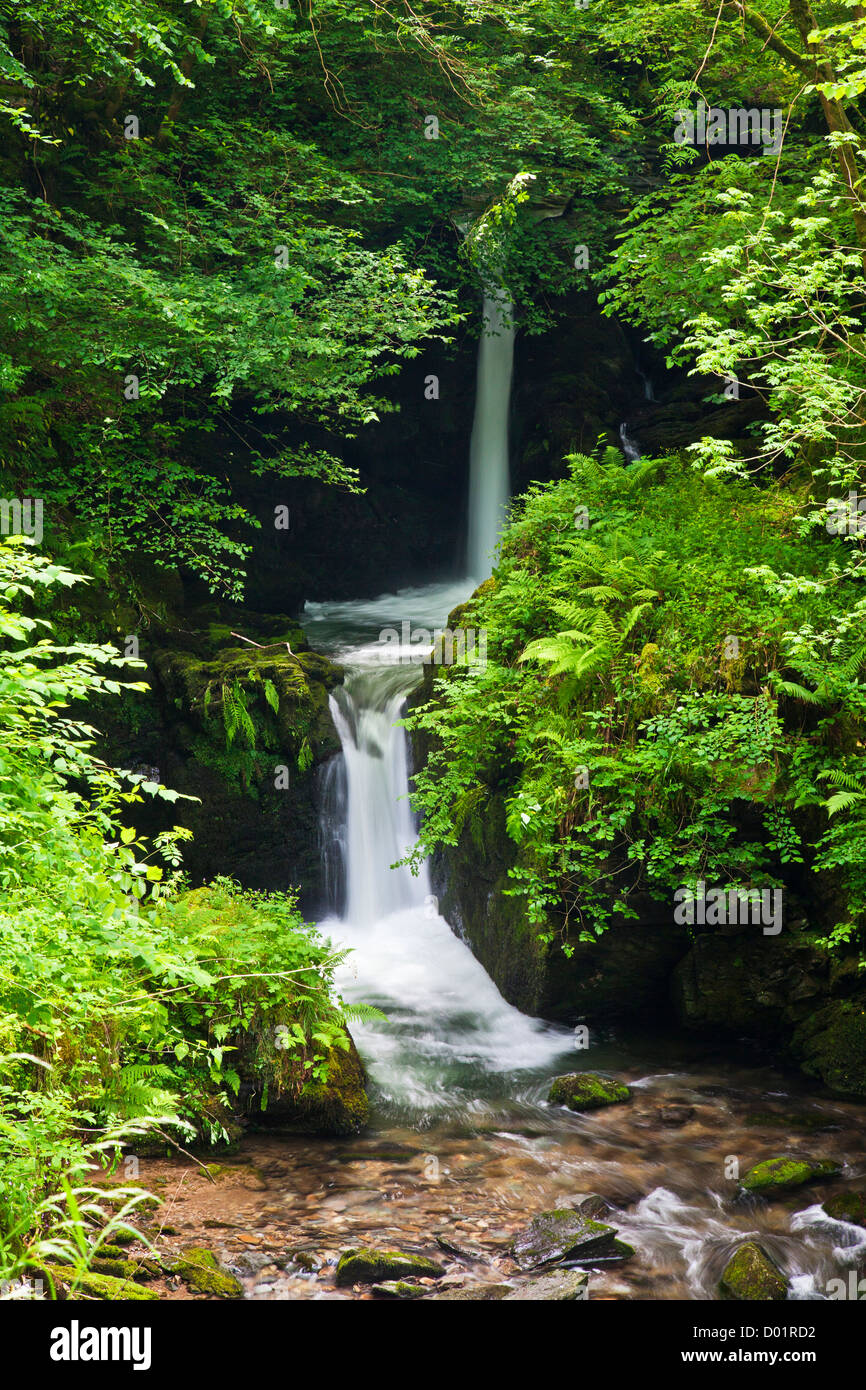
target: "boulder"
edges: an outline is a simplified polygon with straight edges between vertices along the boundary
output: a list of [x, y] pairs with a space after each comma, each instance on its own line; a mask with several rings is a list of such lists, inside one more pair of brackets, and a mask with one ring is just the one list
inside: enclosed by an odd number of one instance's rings
[[514, 1258], [521, 1269], [529, 1269], [569, 1258], [614, 1257], [616, 1253], [616, 1228], [594, 1220], [572, 1209], [560, 1209], [539, 1213], [531, 1222], [527, 1229], [515, 1238], [512, 1248]]
[[528, 1281], [507, 1294], [505, 1301], [584, 1301], [588, 1299], [589, 1277], [584, 1270], [564, 1270], [549, 1273]]
[[368, 1284], [380, 1284], [412, 1278], [430, 1277], [439, 1279], [445, 1271], [437, 1264], [426, 1258], [398, 1251], [361, 1248], [343, 1251], [337, 1266], [336, 1281], [337, 1287], [346, 1287], [357, 1283]]
[[866, 1188], [860, 1187], [852, 1187], [826, 1200], [823, 1204], [823, 1211], [833, 1219], [863, 1227], [866, 1227]]
[[748, 1242], [739, 1247], [725, 1267], [719, 1285], [720, 1292], [723, 1298], [742, 1301], [785, 1301], [788, 1293], [788, 1283], [781, 1271], [763, 1248], [755, 1242]]
[[374, 1284], [370, 1290], [373, 1296], [377, 1298], [405, 1301], [422, 1297], [427, 1290], [422, 1286], [401, 1281], [390, 1281], [379, 1284]]
[[740, 1186], [743, 1191], [768, 1196], [778, 1193], [784, 1193], [811, 1182], [829, 1178], [838, 1174], [842, 1165], [832, 1160], [818, 1160], [809, 1158], [784, 1155], [761, 1162], [750, 1169], [741, 1180]]
[[444, 1290], [433, 1295], [432, 1301], [497, 1301], [506, 1299], [513, 1291], [512, 1285], [503, 1283], [499, 1284], [485, 1283]]
[[238, 1279], [222, 1266], [211, 1250], [199, 1247], [190, 1247], [184, 1251], [176, 1262], [170, 1266], [169, 1272], [179, 1275], [188, 1287], [198, 1292], [222, 1299], [241, 1299], [244, 1295], [243, 1287]]
[[615, 1080], [592, 1073], [574, 1073], [555, 1078], [547, 1100], [551, 1104], [564, 1105], [574, 1111], [584, 1112], [631, 1100], [631, 1092], [628, 1086]]

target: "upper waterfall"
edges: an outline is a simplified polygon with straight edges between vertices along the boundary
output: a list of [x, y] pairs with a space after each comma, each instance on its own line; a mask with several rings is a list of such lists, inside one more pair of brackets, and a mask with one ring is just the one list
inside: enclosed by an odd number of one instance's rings
[[475, 409], [470, 448], [469, 512], [466, 568], [470, 579], [480, 582], [490, 573], [493, 555], [504, 521], [510, 494], [509, 439], [509, 412], [515, 337], [513, 306], [506, 289], [486, 287], [484, 297], [482, 334], [479, 345]]

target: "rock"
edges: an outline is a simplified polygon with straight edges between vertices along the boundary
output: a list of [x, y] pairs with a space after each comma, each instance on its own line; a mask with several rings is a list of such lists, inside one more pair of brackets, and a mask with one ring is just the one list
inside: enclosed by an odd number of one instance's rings
[[486, 1283], [466, 1286], [462, 1288], [448, 1289], [433, 1296], [431, 1301], [493, 1301], [504, 1300], [514, 1291], [510, 1284], [500, 1284]]
[[823, 1204], [823, 1209], [825, 1213], [834, 1219], [866, 1228], [866, 1191], [862, 1188], [851, 1188], [828, 1199]]
[[668, 1106], [660, 1109], [658, 1116], [659, 1122], [666, 1127], [681, 1127], [693, 1119], [696, 1113], [694, 1107], [682, 1106]]
[[788, 1284], [783, 1274], [763, 1248], [755, 1242], [748, 1242], [740, 1246], [726, 1265], [718, 1287], [723, 1298], [744, 1301], [783, 1301], [787, 1298]]
[[631, 1100], [631, 1092], [629, 1087], [615, 1080], [592, 1073], [574, 1073], [555, 1078], [547, 1100], [552, 1104], [564, 1105], [574, 1111], [583, 1112]]
[[338, 1263], [335, 1281], [338, 1287], [350, 1286], [356, 1283], [378, 1284], [410, 1277], [441, 1277], [444, 1271], [440, 1266], [423, 1257], [396, 1251], [362, 1248], [343, 1251]]
[[434, 1236], [437, 1245], [442, 1252], [466, 1260], [476, 1261], [484, 1258], [483, 1251], [462, 1246], [453, 1241], [446, 1235], [440, 1232], [435, 1232]]
[[241, 1094], [247, 1093], [248, 1111], [259, 1126], [295, 1132], [340, 1136], [357, 1132], [368, 1124], [369, 1106], [365, 1088], [366, 1073], [354, 1043], [351, 1039], [348, 1052], [335, 1047], [327, 1054], [328, 1078], [326, 1082], [309, 1082], [299, 1097], [272, 1095], [264, 1112], [259, 1107], [260, 1091], [243, 1084]]
[[743, 1191], [767, 1196], [774, 1193], [784, 1193], [810, 1182], [835, 1176], [840, 1171], [841, 1165], [833, 1160], [819, 1160], [785, 1155], [767, 1160], [752, 1167], [741, 1180], [740, 1186]]
[[158, 1300], [158, 1294], [153, 1290], [144, 1288], [130, 1279], [122, 1279], [90, 1271], [79, 1271], [72, 1267], [51, 1264], [44, 1271], [51, 1276], [63, 1297], [71, 1299], [91, 1299], [113, 1301]]
[[515, 1289], [506, 1296], [506, 1301], [572, 1301], [588, 1299], [589, 1276], [585, 1271], [570, 1270], [551, 1273], [529, 1281]]
[[379, 1298], [397, 1300], [408, 1300], [423, 1297], [426, 1291], [425, 1287], [400, 1281], [392, 1281], [379, 1284], [374, 1284], [371, 1288], [372, 1295]]
[[191, 1247], [184, 1251], [177, 1261], [170, 1268], [170, 1272], [178, 1275], [192, 1289], [214, 1297], [226, 1299], [241, 1299], [244, 1295], [243, 1288], [238, 1279], [224, 1268], [210, 1249], [199, 1247]]
[[615, 1207], [605, 1198], [597, 1194], [577, 1194], [571, 1201], [571, 1205], [585, 1216], [594, 1219], [599, 1219], [609, 1216], [615, 1211]]
[[100, 1254], [91, 1259], [90, 1269], [94, 1272], [122, 1279], [133, 1279], [140, 1281], [157, 1277], [163, 1272], [159, 1260], [147, 1257], [135, 1258], [116, 1257], [106, 1258]]
[[531, 1222], [527, 1230], [516, 1237], [511, 1250], [521, 1269], [528, 1269], [568, 1258], [586, 1258], [615, 1255], [616, 1229], [587, 1217], [582, 1213], [567, 1208], [539, 1213]]

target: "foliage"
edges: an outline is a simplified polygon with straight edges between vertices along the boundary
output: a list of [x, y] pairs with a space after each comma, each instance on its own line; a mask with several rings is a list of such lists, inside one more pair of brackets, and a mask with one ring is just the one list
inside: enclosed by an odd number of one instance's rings
[[[803, 871], [816, 878], [815, 898], [825, 902], [825, 930], [837, 940], [852, 934], [866, 907], [863, 861], [865, 818], [860, 796], [864, 718], [861, 563], [848, 558], [842, 540], [815, 542], [797, 524], [803, 499], [790, 489], [701, 480], [677, 459], [632, 464], [574, 456], [569, 480], [533, 489], [515, 509], [494, 578], [477, 592], [463, 620], [487, 630], [487, 666], [437, 671], [431, 699], [411, 713], [408, 724], [432, 742], [428, 759], [415, 779], [415, 804], [425, 814], [415, 859], [441, 844], [452, 844], [493, 797], [502, 801], [511, 845], [513, 893], [524, 899], [529, 920], [544, 937], [558, 929], [567, 947], [575, 939], [594, 939], [614, 916], [632, 917], [640, 893], [671, 902], [675, 888], [701, 880], [725, 886], [798, 885]], [[835, 784], [853, 788], [848, 799], [827, 795]], [[587, 509], [590, 526], [574, 525]]]

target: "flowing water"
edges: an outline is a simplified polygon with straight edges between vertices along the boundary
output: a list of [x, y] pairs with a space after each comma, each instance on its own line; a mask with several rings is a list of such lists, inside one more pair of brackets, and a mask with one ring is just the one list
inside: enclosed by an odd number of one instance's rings
[[[437, 1231], [465, 1250], [453, 1263], [454, 1279], [501, 1280], [514, 1274], [508, 1244], [534, 1214], [598, 1192], [615, 1208], [610, 1219], [637, 1254], [626, 1264], [592, 1266], [590, 1298], [712, 1299], [725, 1261], [744, 1237], [757, 1235], [790, 1277], [796, 1299], [827, 1297], [827, 1281], [866, 1262], [866, 1230], [826, 1218], [814, 1192], [771, 1203], [737, 1201], [736, 1173], [779, 1153], [814, 1153], [846, 1164], [841, 1178], [819, 1190], [822, 1197], [866, 1170], [862, 1152], [862, 1110], [841, 1101], [810, 1095], [803, 1081], [732, 1059], [731, 1051], [673, 1037], [594, 1033], [588, 1050], [575, 1051], [570, 1030], [527, 1017], [511, 1007], [439, 912], [425, 868], [395, 867], [414, 843], [406, 734], [398, 723], [435, 631], [474, 585], [464, 579], [364, 601], [307, 605], [304, 621], [311, 644], [346, 665], [347, 677], [330, 701], [343, 752], [327, 766], [323, 780], [322, 849], [329, 903], [321, 928], [336, 946], [352, 948], [338, 982], [345, 999], [379, 1005], [388, 1020], [352, 1025], [371, 1078], [372, 1125], [361, 1139], [340, 1141], [270, 1136], [247, 1138], [234, 1168], [226, 1164], [233, 1190], [172, 1198], [177, 1235], [202, 1224], [220, 1233], [223, 1253], [245, 1277], [250, 1297], [286, 1299], [351, 1297], [333, 1285], [338, 1251], [357, 1244], [435, 1253]], [[471, 465], [468, 571], [476, 580], [487, 574], [508, 496], [508, 413], [514, 336], [505, 299], [487, 296], [482, 341]], [[574, 1069], [609, 1072], [633, 1086], [632, 1102], [582, 1116], [546, 1103], [551, 1077]], [[628, 458], [640, 455], [623, 425], [622, 443]]]
[[469, 502], [467, 571], [478, 583], [490, 573], [493, 553], [503, 524], [510, 495], [509, 444], [509, 411], [515, 340], [514, 308], [504, 289], [486, 291], [484, 299], [482, 335], [479, 346], [475, 411], [470, 448]]

